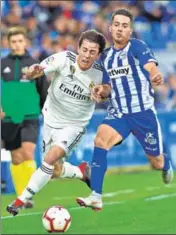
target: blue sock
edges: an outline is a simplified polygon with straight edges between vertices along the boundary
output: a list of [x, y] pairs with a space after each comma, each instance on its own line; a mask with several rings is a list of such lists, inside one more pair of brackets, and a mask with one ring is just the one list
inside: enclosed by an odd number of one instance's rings
[[168, 170], [170, 167], [170, 158], [168, 154], [164, 153], [163, 152], [164, 160], [164, 165], [163, 170]]
[[94, 150], [93, 158], [91, 164], [91, 189], [97, 193], [101, 194], [102, 193], [103, 181], [105, 173], [107, 169], [107, 157], [106, 157], [108, 152], [107, 150], [97, 147], [95, 147]]

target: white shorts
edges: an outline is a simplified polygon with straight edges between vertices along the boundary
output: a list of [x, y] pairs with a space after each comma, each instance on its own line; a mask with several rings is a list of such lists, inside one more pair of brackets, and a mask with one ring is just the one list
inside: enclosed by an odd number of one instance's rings
[[80, 141], [82, 136], [85, 134], [86, 130], [86, 128], [74, 126], [70, 126], [59, 128], [55, 128], [51, 127], [46, 124], [44, 124], [43, 131], [43, 157], [45, 156], [53, 145], [56, 145], [60, 147], [65, 151], [66, 155], [66, 156], [70, 155], [72, 151], [77, 145]]

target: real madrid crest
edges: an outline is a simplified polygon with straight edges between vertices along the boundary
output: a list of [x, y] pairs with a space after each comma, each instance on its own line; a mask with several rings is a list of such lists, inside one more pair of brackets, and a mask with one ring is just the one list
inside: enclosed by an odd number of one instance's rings
[[66, 76], [73, 80], [73, 74], [74, 74], [76, 70], [74, 66], [72, 65], [70, 65], [70, 72], [72, 73]]
[[73, 75], [74, 74], [76, 70], [74, 66], [72, 65], [70, 65], [70, 71], [72, 74]]

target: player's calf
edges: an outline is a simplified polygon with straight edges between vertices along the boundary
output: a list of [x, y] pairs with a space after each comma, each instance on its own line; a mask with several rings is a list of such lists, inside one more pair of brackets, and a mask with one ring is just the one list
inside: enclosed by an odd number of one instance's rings
[[168, 154], [163, 153], [156, 157], [151, 156], [147, 155], [148, 158], [153, 168], [158, 170], [162, 170], [162, 178], [164, 183], [167, 184], [171, 183], [173, 179], [173, 171], [170, 158]]
[[80, 165], [76, 166], [75, 166], [68, 162], [64, 162], [62, 166], [62, 172], [60, 177], [63, 178], [76, 178], [81, 180], [87, 183], [88, 187], [90, 184], [90, 168], [87, 162], [82, 162]]

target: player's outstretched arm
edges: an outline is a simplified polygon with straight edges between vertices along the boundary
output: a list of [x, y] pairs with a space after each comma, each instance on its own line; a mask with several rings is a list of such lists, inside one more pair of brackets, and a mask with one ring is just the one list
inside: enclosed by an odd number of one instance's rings
[[151, 63], [148, 63], [144, 65], [144, 69], [149, 72], [152, 84], [154, 86], [162, 85], [164, 80], [163, 77], [162, 73], [159, 70], [154, 62], [149, 62]]
[[44, 67], [39, 64], [35, 64], [31, 66], [30, 66], [25, 74], [28, 80], [29, 79], [34, 79], [39, 77], [43, 75], [44, 75], [44, 71], [45, 67]]

